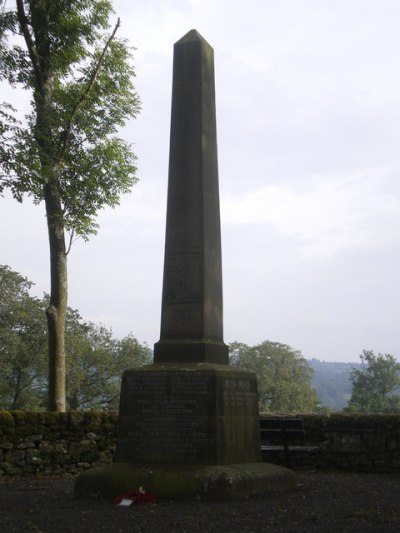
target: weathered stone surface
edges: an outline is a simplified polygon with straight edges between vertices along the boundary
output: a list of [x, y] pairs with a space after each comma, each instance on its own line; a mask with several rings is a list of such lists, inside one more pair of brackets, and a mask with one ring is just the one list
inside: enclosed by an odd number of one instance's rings
[[82, 427], [84, 423], [85, 417], [85, 413], [83, 412], [70, 412], [69, 415], [69, 423], [71, 427]]
[[10, 450], [14, 448], [14, 443], [5, 441], [1, 443], [0, 447], [4, 450]]
[[261, 460], [257, 389], [256, 377], [253, 373], [245, 372], [222, 365], [193, 364], [179, 365], [154, 365], [147, 366], [144, 370], [132, 370], [124, 373], [121, 394], [117, 454], [117, 461], [135, 463], [194, 464], [224, 464], [254, 462]]
[[196, 30], [192, 30], [174, 45], [174, 55], [168, 196], [160, 341], [154, 346], [154, 359], [155, 363], [176, 362], [205, 362], [221, 364], [228, 364], [228, 347], [223, 343], [221, 246], [215, 102], [214, 65], [213, 50]]
[[18, 449], [24, 449], [35, 448], [35, 443], [32, 441], [28, 441], [28, 440], [20, 443], [15, 447]]
[[40, 454], [40, 450], [38, 449], [28, 449], [26, 455], [26, 463], [29, 464], [36, 464], [41, 462]]
[[75, 495], [82, 497], [96, 497], [113, 498], [117, 495], [129, 491], [134, 487], [142, 486], [162, 498], [198, 498], [208, 500], [230, 499], [294, 488], [296, 479], [292, 471], [280, 466], [263, 463], [252, 463], [228, 465], [147, 465], [143, 466], [123, 463], [116, 463], [86, 472], [77, 479], [75, 486]]
[[[42, 412], [37, 414], [29, 412], [27, 417], [23, 411], [16, 411], [6, 412], [2, 411], [0, 418], [0, 475], [40, 474], [70, 473], [76, 474], [84, 468], [77, 465], [84, 462], [90, 467], [100, 463], [109, 463], [115, 454], [115, 441], [116, 417], [115, 413], [88, 413], [87, 420], [84, 413], [70, 418], [68, 413], [63, 417], [43, 416]], [[16, 431], [11, 435], [4, 435], [3, 427], [10, 427], [12, 421]], [[87, 456], [83, 462], [82, 455], [91, 451], [90, 463]], [[54, 423], [54, 420], [62, 421], [63, 427], [62, 432], [59, 425]], [[90, 432], [86, 421], [90, 420], [91, 425]], [[87, 445], [81, 445], [81, 441], [86, 441]], [[19, 422], [14, 424], [14, 416]]]

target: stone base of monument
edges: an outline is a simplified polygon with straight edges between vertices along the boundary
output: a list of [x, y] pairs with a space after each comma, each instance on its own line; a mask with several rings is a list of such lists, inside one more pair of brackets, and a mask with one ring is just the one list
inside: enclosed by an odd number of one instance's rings
[[195, 498], [207, 500], [232, 499], [275, 491], [280, 491], [295, 488], [295, 477], [292, 471], [281, 466], [265, 463], [252, 463], [225, 465], [151, 465], [143, 466], [125, 463], [115, 463], [105, 467], [99, 467], [80, 475], [75, 484], [75, 494], [80, 497], [113, 498], [120, 494], [137, 490], [141, 487], [161, 498], [170, 499], [191, 499]]
[[129, 370], [125, 372], [122, 380], [116, 458], [116, 463], [81, 474], [76, 483], [76, 494], [112, 497], [123, 492], [136, 490], [141, 486], [161, 497], [170, 498], [190, 497], [211, 498], [229, 498], [294, 487], [294, 474], [288, 469], [262, 462], [261, 454], [257, 390], [257, 382], [255, 374], [223, 365], [204, 363], [164, 363], [149, 365], [140, 370]]

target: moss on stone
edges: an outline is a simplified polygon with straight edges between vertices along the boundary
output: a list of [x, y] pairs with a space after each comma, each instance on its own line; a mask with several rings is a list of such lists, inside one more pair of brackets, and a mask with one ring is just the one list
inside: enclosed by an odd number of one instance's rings
[[37, 417], [38, 413], [34, 411], [26, 411], [25, 414], [25, 420], [26, 424], [31, 424], [29, 425], [36, 426], [37, 424]]
[[5, 436], [9, 437], [13, 435], [15, 435], [15, 427], [0, 427], [0, 436], [7, 437]]
[[26, 412], [22, 410], [12, 410], [11, 413], [15, 421], [16, 426], [20, 426], [25, 424], [26, 422]]
[[68, 412], [62, 412], [64, 413], [59, 413], [59, 421], [60, 425], [65, 426], [67, 426], [69, 423], [69, 416]]
[[81, 462], [94, 463], [94, 462], [99, 461], [99, 451], [96, 449], [91, 449], [80, 454], [80, 460]]
[[6, 427], [13, 427], [15, 426], [15, 422], [14, 418], [10, 412], [4, 410], [0, 410], [0, 426], [1, 428]]
[[90, 412], [85, 412], [84, 417], [84, 421], [85, 429], [88, 430], [96, 429], [102, 424], [103, 420], [103, 413], [99, 411], [88, 411]]
[[37, 433], [37, 413], [32, 411], [13, 411], [12, 413], [15, 420], [16, 426], [16, 430], [19, 435], [25, 437]]
[[4, 410], [0, 410], [0, 436], [8, 437], [14, 435], [15, 433], [15, 422], [14, 418], [10, 412]]
[[263, 463], [251, 463], [240, 465], [212, 466], [188, 465], [166, 465], [142, 466], [123, 463], [116, 463], [111, 465], [93, 469], [80, 475], [76, 482], [75, 489], [76, 495], [86, 497], [97, 497], [112, 498], [124, 492], [137, 490], [140, 486], [162, 498], [171, 499], [183, 498], [190, 499], [197, 498], [214, 500], [235, 498], [275, 491], [290, 489], [295, 486], [295, 476], [292, 471], [280, 466]]
[[83, 428], [81, 427], [77, 427], [63, 426], [60, 435], [61, 438], [65, 438], [72, 441], [80, 440], [80, 439], [84, 438], [85, 433]]
[[82, 426], [84, 422], [85, 414], [84, 412], [76, 411], [71, 411], [68, 413], [69, 417], [69, 422], [70, 426], [76, 427], [80, 427]]
[[113, 423], [109, 422], [102, 425], [102, 430], [105, 435], [111, 434], [115, 435], [117, 430], [117, 423]]
[[39, 423], [45, 426], [50, 426], [59, 425], [60, 421], [60, 413], [56, 412], [53, 412], [46, 411], [38, 413], [38, 423]]
[[38, 424], [35, 429], [35, 433], [39, 434], [46, 438], [53, 434], [52, 429], [47, 426], [41, 425], [43, 424]]

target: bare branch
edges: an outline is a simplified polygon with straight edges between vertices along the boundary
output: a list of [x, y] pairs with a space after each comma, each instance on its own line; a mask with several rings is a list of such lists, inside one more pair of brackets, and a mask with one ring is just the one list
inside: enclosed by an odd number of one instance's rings
[[66, 256], [70, 253], [72, 245], [72, 244], [80, 238], [80, 236], [75, 237], [75, 231], [76, 230], [72, 229], [69, 235], [69, 241], [67, 249], [65, 253]]
[[58, 149], [59, 151], [58, 160], [60, 164], [63, 161], [68, 144], [72, 126], [79, 109], [88, 97], [91, 90], [97, 78], [105, 57], [107, 51], [120, 25], [120, 20], [119, 17], [110, 37], [106, 43], [99, 59], [85, 89], [76, 103], [72, 111], [67, 124], [60, 136]]
[[74, 235], [75, 233], [73, 228], [69, 236], [69, 241], [67, 249], [65, 253], [65, 255], [68, 255], [71, 249], [73, 243]]

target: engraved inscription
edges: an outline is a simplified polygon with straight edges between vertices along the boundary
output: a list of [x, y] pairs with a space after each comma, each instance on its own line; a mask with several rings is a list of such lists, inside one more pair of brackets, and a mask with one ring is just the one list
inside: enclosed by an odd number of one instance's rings
[[251, 387], [250, 380], [246, 379], [230, 379], [228, 378], [224, 380], [224, 388], [225, 390], [236, 391], [250, 391]]
[[228, 411], [238, 409], [243, 409], [247, 411], [250, 411], [257, 401], [256, 393], [252, 389], [250, 379], [244, 379], [228, 378], [224, 380], [223, 389], [223, 398], [224, 408]]
[[209, 421], [209, 416], [215, 406], [215, 378], [209, 373], [197, 373], [153, 371], [149, 372], [131, 371], [124, 376], [123, 391], [125, 401], [121, 403], [118, 443], [120, 459], [151, 460], [162, 458], [175, 458], [195, 463], [199, 456], [206, 456], [208, 448], [215, 444], [215, 431]]
[[214, 373], [214, 371], [168, 370], [151, 369], [144, 371], [128, 371], [124, 375], [118, 434], [117, 460], [138, 463], [163, 463], [208, 464], [217, 462], [222, 449], [236, 450], [231, 457], [242, 457], [241, 444], [236, 448], [235, 442], [244, 436], [236, 430], [239, 418], [245, 425], [257, 411], [257, 390], [256, 381], [249, 373], [235, 372]]
[[154, 419], [142, 419], [139, 421], [134, 421], [130, 430], [126, 432], [123, 438], [126, 441], [138, 452], [177, 453], [180, 455], [194, 455], [198, 452], [199, 448], [206, 446], [214, 441], [213, 436], [208, 435], [201, 420], [195, 421], [188, 419], [182, 418], [178, 421], [168, 417], [156, 422]]

